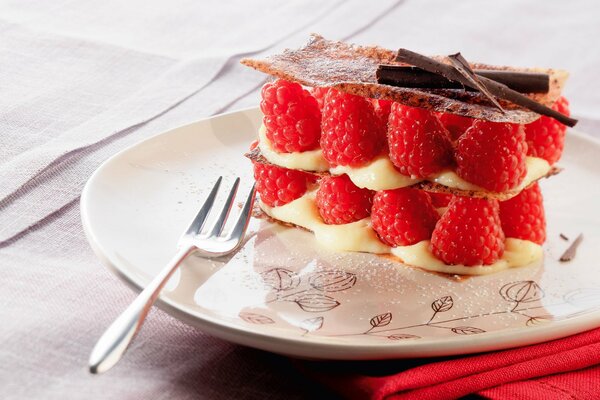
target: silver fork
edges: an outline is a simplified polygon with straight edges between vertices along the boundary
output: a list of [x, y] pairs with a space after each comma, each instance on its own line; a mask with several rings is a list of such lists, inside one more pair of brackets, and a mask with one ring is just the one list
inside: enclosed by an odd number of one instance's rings
[[236, 179], [218, 216], [208, 229], [203, 229], [212, 213], [214, 203], [223, 177], [219, 177], [201, 208], [186, 231], [179, 240], [177, 253], [161, 271], [115, 321], [107, 328], [94, 347], [89, 358], [90, 373], [101, 373], [107, 371], [119, 361], [138, 332], [141, 328], [148, 313], [166, 283], [185, 258], [194, 252], [199, 252], [203, 257], [211, 258], [223, 256], [231, 253], [237, 249], [241, 244], [249, 222], [255, 196], [255, 187], [253, 186], [233, 226], [228, 234], [224, 235], [223, 232], [239, 186], [240, 178]]

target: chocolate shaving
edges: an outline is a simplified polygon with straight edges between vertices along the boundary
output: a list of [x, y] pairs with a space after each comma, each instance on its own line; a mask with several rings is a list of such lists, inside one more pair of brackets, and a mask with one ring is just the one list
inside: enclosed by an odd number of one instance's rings
[[[408, 66], [384, 64], [378, 66], [376, 74], [378, 83], [408, 88], [443, 89], [456, 89], [475, 90], [464, 86], [459, 82], [451, 81], [440, 75], [435, 74], [413, 66]], [[510, 88], [521, 93], [547, 93], [550, 88], [549, 82], [550, 80], [549, 75], [544, 73], [497, 70], [474, 69], [474, 71], [477, 75], [486, 77], [500, 83], [504, 84]]]
[[[538, 114], [505, 100], [497, 99], [507, 113], [504, 114], [489, 104], [488, 100], [478, 92], [452, 89], [422, 89], [392, 86], [377, 82], [376, 72], [379, 64], [401, 64], [394, 61], [397, 52], [374, 46], [359, 46], [337, 41], [327, 40], [318, 35], [312, 35], [311, 40], [301, 48], [289, 50], [260, 59], [242, 59], [243, 64], [273, 76], [313, 87], [331, 87], [344, 92], [366, 97], [395, 101], [409, 106], [425, 108], [433, 111], [450, 113], [489, 121], [525, 124], [532, 122], [539, 118]], [[562, 70], [534, 68], [520, 68], [473, 63], [472, 67], [476, 70], [481, 69], [499, 71], [542, 73], [549, 75], [549, 90], [545, 93], [531, 93], [526, 96], [547, 105], [552, 105], [559, 97], [569, 73]]]
[[573, 127], [577, 124], [578, 120], [563, 114], [551, 108], [545, 106], [511, 89], [506, 86], [484, 77], [479, 78], [493, 94], [500, 98], [503, 98], [537, 113], [546, 116], [550, 117], [569, 127]]
[[570, 240], [569, 239], [567, 236], [562, 233], [561, 234], [560, 232], [559, 237], [562, 239], [566, 241]]
[[[489, 91], [493, 95], [498, 98], [506, 100], [539, 114], [551, 117], [572, 128], [578, 121], [569, 117], [541, 104], [530, 98], [509, 88], [505, 85], [499, 83], [484, 77], [479, 77], [479, 79]], [[460, 72], [451, 66], [414, 52], [404, 49], [399, 49], [397, 54], [396, 61], [416, 66], [433, 73], [439, 74], [450, 80], [456, 81], [474, 89], [478, 89], [470, 80], [465, 78]]]
[[566, 250], [562, 255], [559, 260], [561, 262], [567, 262], [572, 260], [575, 256], [578, 248], [583, 239], [583, 234], [579, 234], [575, 240]]
[[469, 64], [460, 53], [456, 53], [448, 56], [448, 58], [457, 71], [485, 96], [503, 113], [506, 113], [502, 107], [495, 98], [488, 90], [484, 84], [482, 84], [480, 80], [472, 69]]

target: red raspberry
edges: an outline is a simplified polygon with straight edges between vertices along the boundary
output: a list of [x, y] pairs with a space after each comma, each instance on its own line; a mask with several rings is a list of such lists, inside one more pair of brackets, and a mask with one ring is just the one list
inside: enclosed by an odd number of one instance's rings
[[437, 208], [443, 207], [447, 207], [453, 197], [453, 195], [448, 193], [444, 193], [428, 192], [432, 201], [432, 204]]
[[393, 102], [389, 100], [381, 99], [371, 99], [375, 112], [382, 124], [385, 131], [387, 131], [387, 127], [389, 116]]
[[[551, 117], [541, 116], [539, 119], [529, 124], [525, 125], [525, 133], [528, 146], [528, 155], [546, 159], [550, 164], [554, 164], [561, 157], [564, 146], [564, 141], [566, 130], [566, 126]], [[561, 97], [553, 104], [552, 108], [557, 111], [568, 116], [570, 115], [569, 104], [566, 98]]]
[[256, 183], [256, 189], [259, 194], [262, 201], [270, 207], [281, 206], [290, 202], [302, 196], [307, 190], [308, 185], [316, 182], [316, 176], [302, 171], [292, 170], [274, 165], [258, 163], [254, 163], [254, 175]]
[[330, 89], [325, 98], [323, 112], [321, 144], [324, 156], [332, 165], [359, 166], [366, 164], [381, 152], [385, 143], [385, 133], [369, 99]]
[[462, 135], [458, 141], [456, 150], [457, 174], [469, 182], [491, 191], [502, 192], [512, 189], [522, 182], [526, 174], [526, 158], [527, 146], [522, 125], [489, 122], [481, 120], [476, 120], [466, 133]]
[[364, 218], [368, 217], [371, 211], [372, 201], [374, 192], [370, 190], [357, 187], [346, 174], [339, 176], [335, 176], [324, 178], [320, 181], [320, 185], [316, 197], [316, 202], [321, 216], [326, 224], [344, 224], [354, 222]]
[[532, 241], [538, 244], [543, 244], [546, 238], [546, 226], [542, 194], [539, 186], [537, 183], [524, 190], [516, 196], [506, 201], [500, 202], [500, 217], [503, 231], [507, 237], [515, 238]]
[[329, 88], [325, 87], [314, 87], [312, 88], [311, 88], [310, 92], [317, 102], [320, 110], [324, 109], [323, 108], [324, 103], [324, 99], [326, 95], [329, 90]]
[[411, 245], [430, 238], [433, 230], [440, 216], [432, 204], [429, 195], [423, 191], [411, 188], [401, 188], [399, 189], [379, 191], [374, 195], [372, 213], [372, 226], [384, 243], [393, 247]]
[[473, 118], [465, 117], [459, 115], [447, 113], [438, 113], [438, 117], [443, 125], [449, 132], [452, 140], [458, 140], [459, 137], [466, 132], [467, 129], [473, 124], [474, 120]]
[[431, 240], [431, 250], [435, 256], [450, 265], [459, 264], [468, 266], [492, 264], [500, 258], [504, 251], [504, 234], [501, 228], [499, 213], [499, 206], [497, 201], [474, 198], [455, 196], [451, 202], [448, 209], [439, 220], [434, 229]]
[[314, 97], [297, 83], [287, 81], [280, 79], [274, 82], [265, 84], [262, 89], [262, 100], [260, 106], [264, 115], [263, 122], [266, 128], [266, 135], [276, 151], [284, 153], [301, 152], [315, 149], [319, 147], [321, 115], [317, 102]]
[[390, 158], [401, 174], [418, 178], [425, 178], [451, 165], [453, 161], [452, 146], [448, 133], [434, 114], [424, 109], [405, 106], [394, 102], [391, 111], [388, 124], [388, 138]]

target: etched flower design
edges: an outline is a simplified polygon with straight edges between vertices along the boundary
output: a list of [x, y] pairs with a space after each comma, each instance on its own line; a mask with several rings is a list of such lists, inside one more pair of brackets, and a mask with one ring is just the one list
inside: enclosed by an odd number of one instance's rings
[[262, 273], [261, 276], [265, 284], [273, 289], [279, 291], [283, 291], [293, 289], [299, 285], [301, 280], [299, 276], [294, 272], [284, 268], [275, 268], [269, 270]]
[[511, 311], [515, 311], [521, 303], [529, 303], [541, 300], [545, 295], [543, 289], [534, 281], [528, 280], [526, 281], [519, 281], [506, 284], [500, 288], [500, 295], [507, 301], [515, 303]]
[[324, 271], [313, 274], [309, 279], [309, 282], [312, 287], [316, 289], [328, 292], [334, 292], [343, 291], [351, 288], [356, 284], [357, 278], [355, 274], [337, 270], [331, 270], [329, 271]]

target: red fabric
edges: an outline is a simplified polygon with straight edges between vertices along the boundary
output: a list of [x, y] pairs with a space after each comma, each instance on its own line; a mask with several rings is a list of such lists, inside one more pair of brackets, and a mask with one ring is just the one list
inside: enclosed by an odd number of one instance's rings
[[429, 360], [399, 360], [395, 361], [328, 363], [306, 362], [299, 364], [300, 369], [313, 378], [349, 399], [407, 399], [434, 400], [455, 399], [473, 393], [489, 399], [600, 399], [600, 328], [573, 336], [536, 345], [472, 356]]

